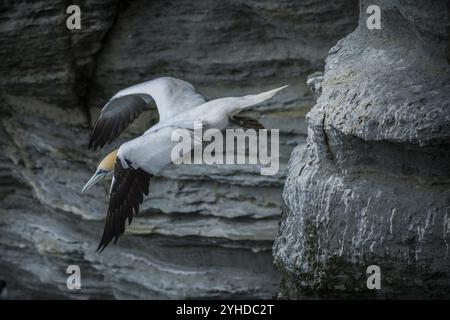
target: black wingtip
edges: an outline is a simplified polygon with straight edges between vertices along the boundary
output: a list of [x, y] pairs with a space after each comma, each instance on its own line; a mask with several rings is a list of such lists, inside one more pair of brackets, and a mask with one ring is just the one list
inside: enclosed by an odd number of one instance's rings
[[99, 253], [103, 252], [103, 250], [107, 247], [110, 242], [110, 239], [109, 241], [105, 239], [105, 234], [103, 234], [99, 244], [95, 252], [95, 253]]
[[129, 226], [133, 218], [133, 214], [138, 215], [140, 205], [143, 201], [143, 194], [148, 194], [149, 190], [149, 185], [152, 175], [140, 169], [133, 169], [131, 165], [127, 170], [122, 167], [121, 161], [117, 161], [115, 166], [114, 173], [115, 180], [111, 188], [110, 202], [104, 228], [103, 234], [98, 247], [95, 253], [100, 253], [112, 242], [116, 244], [120, 236], [125, 232], [127, 218]]
[[100, 254], [104, 249], [105, 247], [104, 248], [103, 243], [100, 243], [98, 247], [95, 252], [96, 253]]
[[88, 148], [91, 149], [96, 150], [114, 141], [128, 126], [132, 122], [147, 108], [149, 99], [153, 99], [149, 95], [141, 94], [132, 94], [110, 99], [103, 108], [94, 124], [91, 134]]
[[107, 246], [108, 246], [109, 242], [104, 242], [103, 239], [102, 239], [99, 244], [98, 248], [96, 249], [95, 253], [99, 253], [98, 254], [102, 253]]

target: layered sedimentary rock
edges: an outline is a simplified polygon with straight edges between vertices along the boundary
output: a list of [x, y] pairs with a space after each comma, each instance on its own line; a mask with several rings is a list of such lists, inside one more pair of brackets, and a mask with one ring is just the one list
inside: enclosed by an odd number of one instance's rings
[[[332, 48], [328, 56], [317, 102], [307, 117], [308, 134], [307, 143], [295, 149], [290, 160], [288, 177], [284, 189], [284, 211], [279, 233], [274, 246], [275, 263], [283, 274], [280, 296], [286, 298], [348, 297], [359, 298], [448, 298], [450, 291], [450, 67], [450, 8], [447, 1], [373, 1], [361, 0], [359, 27]], [[381, 290], [368, 290], [366, 270], [369, 265], [378, 265], [381, 273]], [[381, 10], [381, 29], [368, 29], [366, 22], [370, 15], [366, 10], [371, 5], [378, 5]], [[311, 87], [318, 88], [317, 84], [311, 79]]]
[[[81, 1], [81, 30], [66, 29], [66, 2], [28, 1], [2, 1], [0, 8], [0, 81], [1, 85], [0, 168], [0, 280], [5, 280], [10, 298], [199, 298], [203, 297], [238, 298], [269, 298], [276, 294], [280, 278], [272, 263], [271, 249], [281, 211], [281, 194], [287, 160], [293, 147], [304, 140], [306, 134], [303, 118], [314, 102], [305, 82], [307, 75], [322, 67], [329, 48], [356, 26], [356, 5], [355, 1], [237, 1], [141, 1], [124, 2], [100, 0]], [[243, 166], [172, 166], [151, 182], [151, 192], [138, 216], [116, 246], [110, 246], [101, 254], [94, 253], [101, 235], [107, 204], [108, 180], [83, 195], [80, 191], [102, 157], [121, 143], [136, 136], [158, 119], [155, 111], [146, 112], [114, 144], [99, 152], [87, 151], [89, 132], [100, 108], [118, 89], [163, 75], [179, 77], [192, 83], [208, 98], [252, 93], [286, 84], [291, 86], [268, 103], [249, 113], [258, 117], [268, 128], [280, 128], [281, 171], [276, 176], [260, 176], [258, 168]], [[66, 286], [66, 267], [77, 264], [81, 270], [81, 291], [69, 291]]]

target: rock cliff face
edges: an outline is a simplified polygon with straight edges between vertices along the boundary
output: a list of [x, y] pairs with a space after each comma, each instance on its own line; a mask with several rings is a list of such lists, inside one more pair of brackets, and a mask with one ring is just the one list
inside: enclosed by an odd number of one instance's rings
[[[283, 274], [280, 296], [287, 298], [331, 298], [335, 297], [372, 298], [448, 298], [450, 291], [450, 32], [450, 6], [447, 1], [374, 1], [360, 0], [359, 26], [355, 31], [340, 41], [329, 51], [320, 94], [316, 104], [307, 117], [308, 134], [307, 143], [296, 148], [290, 160], [289, 171], [283, 194], [284, 206], [283, 218], [274, 248], [275, 263]], [[368, 5], [377, 4], [381, 9], [381, 30], [369, 30], [366, 25]], [[378, 265], [381, 270], [381, 290], [368, 290], [366, 268], [371, 265]]]
[[[0, 280], [5, 280], [10, 298], [199, 298], [203, 297], [238, 298], [269, 298], [276, 294], [280, 279], [272, 264], [271, 246], [277, 230], [282, 204], [281, 192], [284, 181], [286, 163], [292, 149], [306, 138], [304, 116], [314, 102], [305, 81], [308, 74], [321, 69], [329, 48], [356, 27], [357, 5], [355, 1], [239, 1], [136, 1], [124, 2], [100, 0], [81, 1], [81, 30], [67, 30], [66, 25], [66, 1], [3, 1], [0, 5], [0, 59], [1, 107], [0, 144]], [[115, 246], [110, 246], [101, 254], [93, 253], [100, 238], [107, 205], [108, 181], [83, 196], [80, 191], [102, 157], [121, 143], [139, 134], [147, 126], [158, 120], [154, 110], [144, 113], [115, 144], [98, 153], [86, 150], [89, 132], [100, 108], [117, 89], [163, 75], [178, 77], [191, 82], [208, 98], [252, 93], [290, 83], [285, 92], [250, 114], [255, 115], [269, 128], [280, 128], [281, 171], [277, 176], [261, 176], [255, 168], [243, 166], [208, 167], [204, 166], [170, 167], [152, 182], [150, 195], [144, 203], [142, 213]], [[70, 292], [66, 286], [68, 265], [80, 265], [82, 290]]]

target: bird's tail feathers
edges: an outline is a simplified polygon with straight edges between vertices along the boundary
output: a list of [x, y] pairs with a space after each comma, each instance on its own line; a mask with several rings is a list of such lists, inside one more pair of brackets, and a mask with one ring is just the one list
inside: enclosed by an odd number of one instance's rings
[[242, 102], [240, 106], [239, 106], [241, 110], [249, 107], [263, 102], [271, 98], [278, 92], [287, 87], [289, 86], [287, 85], [281, 87], [267, 91], [257, 94], [253, 95], [249, 95], [242, 97]]

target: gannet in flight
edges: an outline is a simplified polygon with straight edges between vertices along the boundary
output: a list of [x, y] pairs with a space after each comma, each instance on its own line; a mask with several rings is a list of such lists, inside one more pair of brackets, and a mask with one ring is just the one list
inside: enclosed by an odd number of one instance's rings
[[123, 144], [116, 150], [107, 155], [100, 163], [95, 173], [83, 188], [83, 192], [107, 176], [113, 174], [110, 191], [109, 204], [103, 234], [97, 251], [102, 251], [114, 238], [114, 244], [120, 235], [124, 233], [127, 218], [130, 225], [134, 214], [138, 214], [140, 204], [142, 204], [144, 195], [148, 195], [150, 178], [171, 163], [171, 151], [177, 142], [171, 139], [173, 130], [177, 128], [193, 129], [194, 121], [201, 122], [204, 126], [224, 129], [229, 121], [244, 126], [254, 126], [261, 128], [259, 122], [249, 118], [235, 116], [243, 109], [260, 103], [274, 96], [283, 87], [258, 94], [239, 97], [230, 97], [212, 100], [207, 102], [203, 96], [196, 92], [192, 85], [182, 80], [168, 77], [162, 77], [126, 88], [116, 93], [102, 109], [98, 118], [95, 123], [89, 142], [89, 147], [95, 149], [100, 148], [111, 142], [120, 135], [122, 131], [144, 111], [150, 107], [152, 100], [156, 103], [160, 118], [159, 123], [149, 129], [142, 135]]

